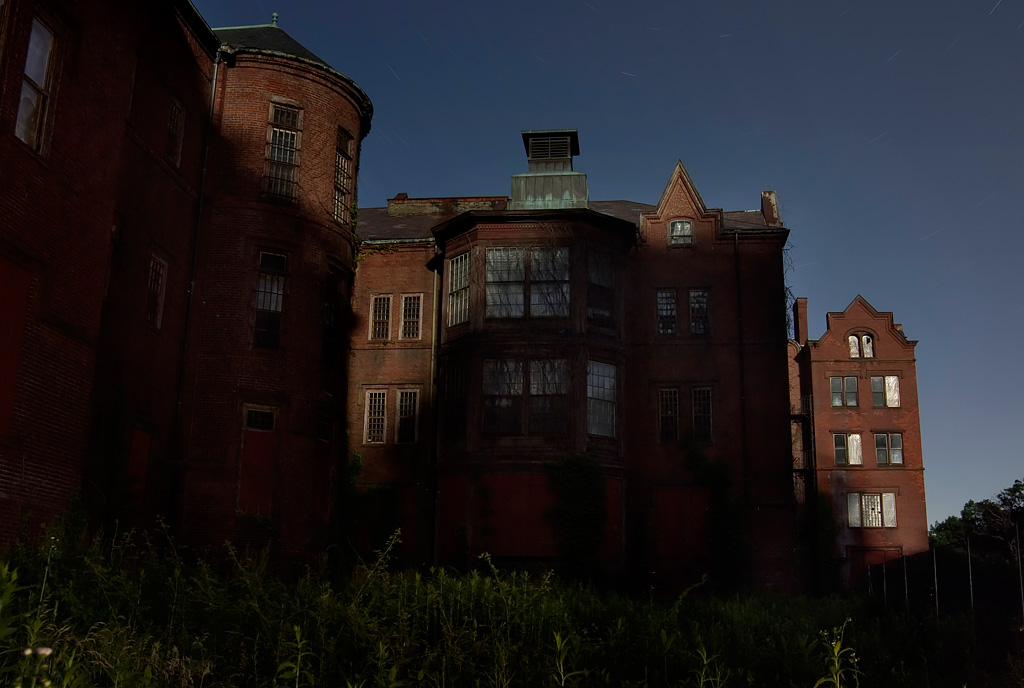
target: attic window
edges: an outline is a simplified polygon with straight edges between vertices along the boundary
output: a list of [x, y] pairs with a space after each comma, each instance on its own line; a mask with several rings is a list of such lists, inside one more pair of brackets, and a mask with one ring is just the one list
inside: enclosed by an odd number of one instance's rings
[[570, 157], [570, 138], [567, 136], [535, 138], [529, 140], [529, 159], [547, 159], [566, 158]]
[[858, 357], [870, 358], [874, 357], [873, 348], [873, 337], [869, 334], [852, 334], [848, 336], [849, 352], [850, 358], [860, 358]]

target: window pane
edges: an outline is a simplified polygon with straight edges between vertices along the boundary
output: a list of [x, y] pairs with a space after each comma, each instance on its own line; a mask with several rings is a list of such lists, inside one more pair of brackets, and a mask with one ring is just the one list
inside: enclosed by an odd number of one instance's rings
[[857, 335], [851, 335], [848, 337], [849, 349], [849, 356], [852, 358], [856, 358], [860, 357], [859, 341]]
[[391, 300], [389, 296], [378, 296], [373, 298], [371, 333], [371, 339], [388, 339], [390, 332], [390, 308]]
[[844, 377], [845, 389], [845, 400], [846, 406], [858, 406], [858, 400], [857, 377]]
[[712, 400], [710, 388], [697, 388], [692, 391], [693, 419], [693, 424], [694, 438], [699, 441], [710, 441], [712, 437]]
[[883, 527], [882, 514], [881, 495], [877, 494], [864, 494], [862, 497], [862, 523], [863, 527]]
[[531, 279], [535, 281], [569, 281], [569, 251], [568, 247], [548, 248], [534, 247], [532, 251]]
[[673, 389], [659, 390], [659, 401], [661, 441], [665, 443], [672, 443], [678, 441], [678, 421], [679, 409], [678, 390]]
[[690, 316], [691, 334], [702, 335], [708, 333], [709, 319], [708, 315], [709, 307], [707, 290], [690, 290]]
[[848, 495], [848, 522], [850, 527], [862, 527], [861, 508], [861, 503], [860, 494], [852, 493]]
[[530, 362], [530, 433], [534, 435], [565, 435], [567, 428], [568, 400], [568, 364], [566, 360], [535, 360]]
[[876, 459], [876, 463], [880, 465], [889, 464], [888, 456], [887, 435], [883, 434], [876, 434], [875, 436]]
[[39, 87], [45, 89], [53, 39], [53, 34], [37, 20], [33, 20], [25, 68], [25, 75]]
[[845, 434], [834, 434], [834, 447], [835, 463], [838, 465], [845, 465], [847, 462], [847, 439]]
[[486, 255], [486, 276], [487, 282], [520, 282], [525, 278], [525, 273], [522, 249], [512, 248], [488, 248]]
[[449, 262], [449, 310], [448, 317], [450, 326], [467, 322], [469, 318], [469, 251], [453, 258]]
[[902, 445], [902, 434], [889, 434], [890, 452], [890, 460], [892, 464], [903, 464]]
[[616, 390], [615, 377], [616, 369], [614, 365], [589, 360], [588, 365], [587, 391], [588, 434], [609, 437], [615, 437], [615, 410]]
[[872, 403], [874, 407], [885, 407], [884, 377], [882, 377], [871, 377]]
[[863, 335], [861, 339], [863, 355], [865, 357], [873, 357], [873, 341], [871, 335]]
[[900, 406], [899, 384], [899, 380], [898, 376], [885, 376], [886, 402], [886, 406], [895, 408]]
[[691, 244], [693, 240], [692, 223], [686, 220], [678, 220], [670, 223], [669, 236], [669, 243], [675, 245], [681, 245]]
[[524, 286], [525, 270], [522, 249], [512, 248], [488, 248], [486, 254], [486, 317], [522, 317], [524, 313]]
[[418, 392], [414, 390], [404, 390], [399, 392], [398, 411], [398, 421], [396, 441], [400, 443], [411, 443], [415, 441], [416, 437], [416, 427]]
[[844, 400], [842, 378], [838, 377], [830, 377], [831, 405], [835, 407], [843, 406]]
[[676, 294], [675, 290], [659, 290], [657, 293], [657, 330], [659, 334], [671, 335], [676, 333], [676, 315], [677, 311], [676, 302]]
[[848, 457], [850, 465], [862, 465], [861, 442], [861, 438], [860, 434], [848, 434]]
[[896, 508], [896, 493], [882, 493], [883, 517], [883, 523], [885, 527], [897, 527]]
[[43, 95], [27, 81], [23, 83], [16, 125], [16, 136], [32, 148], [38, 148], [39, 123], [42, 113]]
[[486, 285], [486, 317], [494, 318], [507, 317], [522, 317], [524, 313], [524, 286], [520, 281], [511, 283], [490, 283]]
[[569, 316], [569, 306], [570, 286], [568, 282], [532, 282], [531, 287], [531, 296], [530, 315], [540, 317], [550, 316], [561, 317]]
[[403, 296], [403, 312], [402, 337], [410, 339], [420, 338], [420, 321], [421, 299], [420, 295], [412, 295], [410, 296]]
[[386, 391], [367, 392], [367, 406], [366, 437], [365, 441], [368, 443], [383, 443], [385, 435], [386, 403]]

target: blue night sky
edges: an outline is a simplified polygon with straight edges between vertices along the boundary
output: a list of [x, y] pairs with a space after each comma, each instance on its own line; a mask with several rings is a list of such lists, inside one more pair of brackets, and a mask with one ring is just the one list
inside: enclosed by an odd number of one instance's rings
[[682, 160], [708, 206], [734, 210], [759, 208], [762, 188], [778, 191], [783, 221], [789, 227], [792, 265], [787, 278], [796, 295], [809, 297], [810, 337], [824, 333], [826, 311], [842, 311], [859, 292], [879, 310], [892, 311], [916, 347], [929, 523], [959, 512], [965, 500], [986, 498], [1024, 476], [1017, 422], [1023, 423], [1024, 366], [1012, 364], [1024, 342], [1022, 190], [1024, 186], [1024, 0], [788, 0], [773, 3], [751, 0], [526, 0], [497, 4], [478, 0], [342, 2], [335, 0], [193, 0], [212, 27], [266, 24], [276, 10], [280, 28], [362, 86], [375, 105], [372, 129], [363, 143], [359, 183], [359, 206], [382, 206], [399, 191], [412, 196], [507, 195], [512, 174], [527, 171], [520, 129], [577, 128], [582, 151], [574, 167], [588, 174], [591, 199], [657, 202], [677, 158]]

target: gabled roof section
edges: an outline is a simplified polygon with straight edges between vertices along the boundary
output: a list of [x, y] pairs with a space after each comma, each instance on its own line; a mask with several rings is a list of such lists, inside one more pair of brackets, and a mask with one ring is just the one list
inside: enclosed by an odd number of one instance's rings
[[681, 160], [677, 160], [675, 167], [657, 204], [653, 214], [662, 217], [667, 212], [669, 203], [675, 194], [681, 193], [686, 195], [698, 215], [703, 218], [720, 217], [722, 213], [721, 209], [708, 210], [704, 202]]
[[902, 329], [902, 325], [895, 323], [893, 312], [878, 311], [862, 296], [858, 294], [842, 312], [830, 312], [826, 314], [827, 330], [818, 341], [822, 341], [830, 337], [844, 338], [849, 330], [861, 327], [870, 327], [876, 331], [876, 336], [886, 332], [894, 339], [911, 347], [916, 345], [917, 341], [908, 339]]

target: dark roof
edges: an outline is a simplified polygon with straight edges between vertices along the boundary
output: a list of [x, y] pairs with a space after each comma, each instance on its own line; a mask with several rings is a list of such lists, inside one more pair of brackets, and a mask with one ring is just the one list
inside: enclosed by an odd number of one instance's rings
[[217, 36], [222, 42], [228, 43], [239, 48], [247, 48], [284, 54], [302, 58], [332, 69], [330, 65], [303, 46], [274, 24], [213, 29]]
[[[389, 216], [386, 208], [359, 208], [357, 232], [365, 240], [432, 239], [432, 228], [452, 218], [456, 214], [440, 214], [397, 216]], [[654, 212], [657, 206], [628, 200], [600, 201], [591, 200], [588, 204], [589, 210], [635, 224], [638, 223], [640, 213]], [[723, 229], [736, 230], [774, 230], [785, 231], [783, 227], [772, 227], [767, 225], [760, 210], [728, 211], [723, 213]]]

